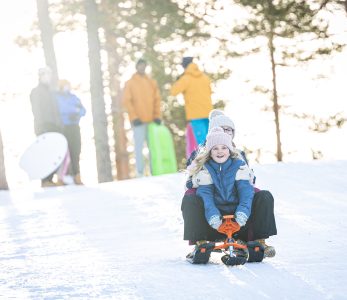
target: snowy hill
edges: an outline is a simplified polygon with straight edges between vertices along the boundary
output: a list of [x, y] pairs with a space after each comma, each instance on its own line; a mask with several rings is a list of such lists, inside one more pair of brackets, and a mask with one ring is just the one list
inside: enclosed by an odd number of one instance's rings
[[254, 166], [258, 187], [272, 191], [274, 195], [278, 235], [268, 241], [277, 248], [277, 256], [262, 263], [233, 267], [223, 265], [218, 254], [213, 254], [209, 265], [191, 265], [184, 260], [190, 248], [182, 239], [183, 225], [180, 209], [185, 175], [179, 174], [143, 178], [84, 187], [70, 186], [57, 188], [0, 192], [0, 299], [212, 299], [347, 299], [347, 264], [346, 260], [347, 238], [347, 161], [336, 161]]

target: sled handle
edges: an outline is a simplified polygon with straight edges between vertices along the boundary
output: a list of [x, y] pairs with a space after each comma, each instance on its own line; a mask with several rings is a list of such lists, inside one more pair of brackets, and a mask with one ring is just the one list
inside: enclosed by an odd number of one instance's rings
[[234, 215], [226, 215], [224, 216], [223, 217], [223, 221], [222, 225], [218, 228], [218, 231], [222, 233], [227, 235], [228, 238], [232, 238], [232, 235], [236, 232], [240, 230], [240, 225], [235, 221], [234, 220]]
[[234, 215], [224, 215], [223, 218], [224, 219], [226, 220], [229, 219], [231, 220], [235, 218]]

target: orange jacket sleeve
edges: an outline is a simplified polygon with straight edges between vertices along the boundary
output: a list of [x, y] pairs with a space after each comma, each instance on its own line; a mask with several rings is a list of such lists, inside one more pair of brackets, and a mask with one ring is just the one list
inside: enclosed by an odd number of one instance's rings
[[160, 91], [158, 87], [157, 83], [154, 79], [153, 81], [154, 85], [154, 118], [161, 118], [161, 100]]
[[138, 118], [133, 103], [132, 95], [131, 90], [131, 83], [128, 81], [125, 86], [123, 94], [123, 98], [122, 100], [123, 104], [128, 112], [130, 121], [134, 121], [133, 120]]
[[174, 96], [178, 95], [178, 94], [182, 93], [186, 90], [187, 84], [187, 79], [185, 75], [182, 75], [172, 86], [170, 92], [171, 95]]

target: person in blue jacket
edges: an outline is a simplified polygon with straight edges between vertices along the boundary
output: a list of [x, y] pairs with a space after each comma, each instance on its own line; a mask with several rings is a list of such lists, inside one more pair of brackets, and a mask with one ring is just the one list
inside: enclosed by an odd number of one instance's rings
[[189, 170], [189, 175], [199, 178], [203, 178], [196, 190], [196, 196], [182, 202], [182, 210], [184, 221], [184, 240], [196, 241], [196, 247], [186, 258], [191, 258], [194, 254], [199, 246], [207, 241], [224, 240], [226, 236], [216, 231], [222, 223], [222, 216], [231, 214], [235, 216], [235, 220], [241, 227], [240, 231], [233, 236], [241, 242], [256, 241], [264, 245], [264, 253], [265, 257], [272, 257], [276, 254], [274, 247], [265, 244], [265, 239], [277, 234], [276, 225], [274, 215], [274, 203], [272, 195], [267, 191], [254, 192], [254, 188], [250, 180], [251, 172], [244, 160], [240, 159], [231, 140], [229, 135], [220, 127], [216, 127], [211, 129], [207, 137], [204, 151], [200, 151], [194, 161], [194, 165]]
[[82, 104], [79, 98], [70, 91], [71, 89], [70, 83], [66, 80], [59, 80], [59, 89], [56, 95], [60, 116], [63, 126], [63, 133], [66, 138], [68, 142], [68, 147], [70, 152], [71, 164], [71, 174], [73, 177], [75, 184], [79, 185], [83, 184], [81, 180], [79, 162], [81, 150], [81, 136], [79, 122], [80, 122], [80, 118], [86, 114], [86, 110]]

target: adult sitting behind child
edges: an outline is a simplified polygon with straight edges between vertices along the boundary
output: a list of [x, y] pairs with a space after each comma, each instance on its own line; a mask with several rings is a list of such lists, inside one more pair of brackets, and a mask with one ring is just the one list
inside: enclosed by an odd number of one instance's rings
[[189, 175], [192, 177], [205, 178], [199, 184], [196, 191], [196, 195], [185, 196], [182, 202], [182, 210], [184, 221], [184, 240], [196, 241], [196, 248], [189, 256], [194, 255], [195, 251], [198, 246], [207, 241], [223, 240], [225, 236], [217, 231], [222, 222], [222, 216], [231, 214], [235, 215], [235, 220], [241, 227], [240, 231], [233, 236], [242, 242], [257, 240], [265, 245], [265, 257], [272, 257], [276, 254], [274, 248], [265, 244], [265, 239], [277, 233], [276, 225], [274, 215], [274, 201], [272, 195], [267, 191], [261, 191], [254, 194], [254, 188], [250, 181], [250, 170], [246, 163], [242, 160], [236, 152], [230, 137], [221, 127], [216, 127], [211, 129], [207, 136], [205, 150], [198, 153], [194, 161], [194, 165], [189, 168]]

